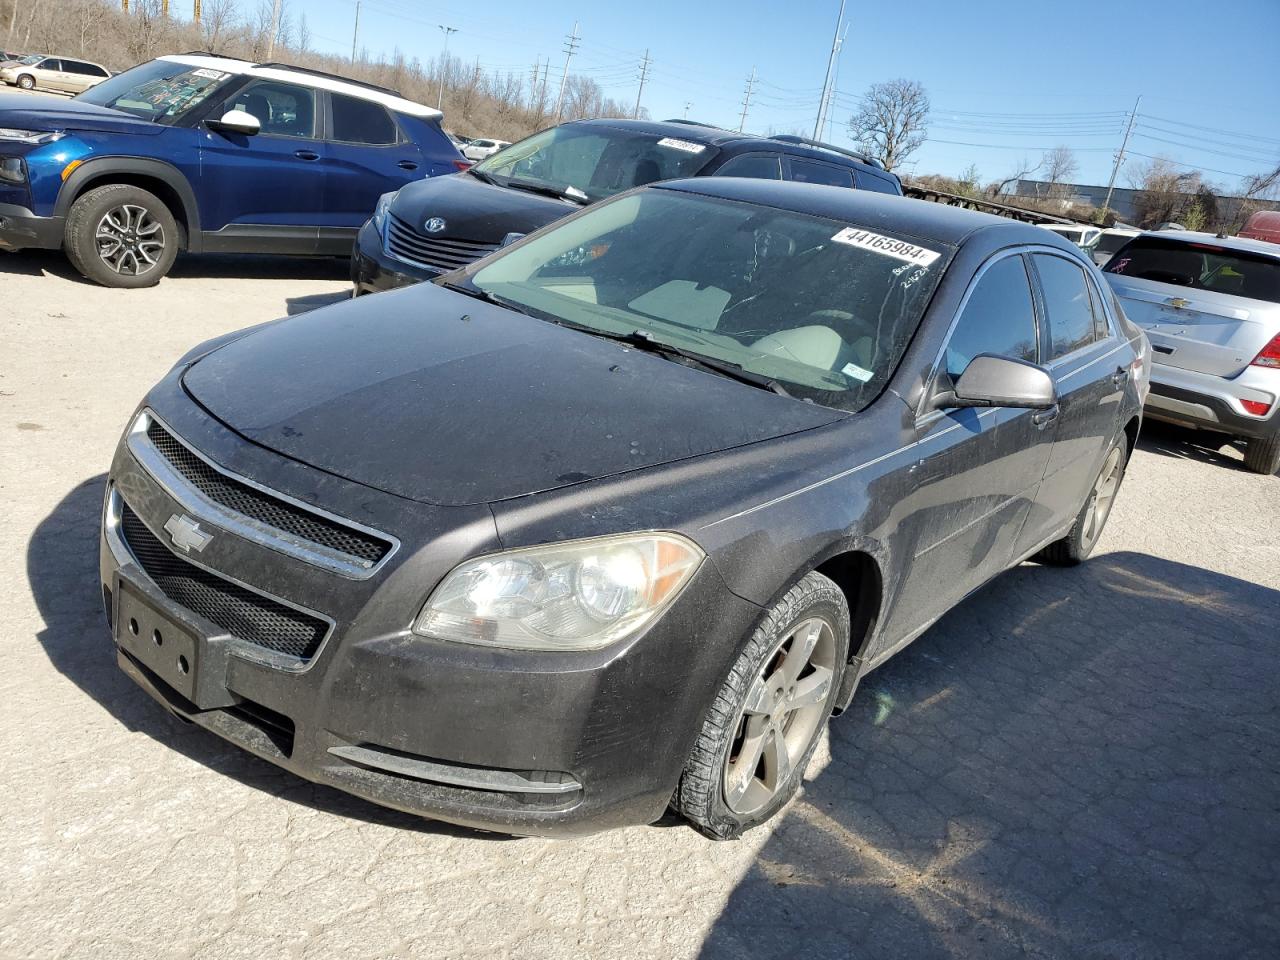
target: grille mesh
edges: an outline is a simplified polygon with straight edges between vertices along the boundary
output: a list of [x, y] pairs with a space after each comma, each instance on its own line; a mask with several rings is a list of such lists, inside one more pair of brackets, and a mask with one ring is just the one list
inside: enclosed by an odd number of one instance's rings
[[419, 233], [406, 222], [391, 214], [387, 221], [386, 247], [389, 252], [403, 260], [440, 270], [450, 271], [465, 266], [498, 249], [499, 244], [457, 239], [439, 239], [427, 237]]
[[120, 534], [141, 567], [170, 600], [217, 625], [238, 638], [273, 651], [306, 660], [313, 656], [324, 637], [328, 626], [324, 621], [257, 594], [177, 557], [156, 537], [127, 505], [121, 502]]
[[367, 566], [375, 564], [389, 552], [391, 544], [381, 539], [297, 507], [222, 474], [198, 457], [153, 419], [147, 427], [147, 435], [155, 449], [194, 487], [211, 500], [231, 510], [315, 544], [340, 552]]

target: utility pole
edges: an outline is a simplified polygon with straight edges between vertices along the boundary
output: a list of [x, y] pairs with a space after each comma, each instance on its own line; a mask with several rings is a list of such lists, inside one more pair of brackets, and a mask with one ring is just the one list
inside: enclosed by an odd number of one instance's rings
[[353, 29], [352, 49], [351, 56], [351, 62], [354, 64], [356, 60], [357, 44], [358, 40], [358, 33], [361, 4], [361, 0], [356, 0], [355, 9], [355, 15]]
[[555, 113], [555, 125], [559, 124], [561, 120], [568, 71], [571, 58], [576, 51], [579, 44], [579, 39], [578, 35], [579, 23], [575, 21], [573, 32], [566, 40], [565, 52], [566, 56], [562, 80]]
[[691, 101], [685, 101], [684, 104], [683, 119], [687, 119], [689, 110], [693, 104]]
[[193, 24], [197, 29], [200, 26], [202, 13], [201, 4], [201, 0], [193, 0]]
[[283, 0], [273, 0], [271, 27], [267, 51], [267, 61], [273, 60], [275, 46], [279, 32]]
[[438, 25], [439, 29], [444, 33], [444, 43], [441, 64], [441, 70], [438, 94], [437, 111], [442, 108], [443, 91], [448, 69], [448, 56], [447, 52], [449, 36], [453, 33], [458, 32], [457, 28], [444, 25]]
[[169, 0], [161, 0], [161, 17], [168, 20], [169, 14]]
[[649, 50], [646, 49], [641, 65], [639, 80], [639, 88], [637, 94], [636, 103], [633, 112], [633, 119], [637, 119], [640, 109], [641, 97], [647, 77], [648, 68], [652, 61], [649, 56]]
[[1120, 149], [1116, 156], [1110, 178], [1104, 203], [1104, 211], [1109, 209], [1115, 181], [1120, 167], [1123, 161], [1124, 155], [1141, 100], [1141, 94], [1136, 99], [1133, 110], [1130, 115]]
[[756, 83], [757, 76], [756, 67], [753, 65], [752, 71], [747, 83], [742, 104], [743, 107], [738, 132], [743, 132], [752, 94]]
[[[129, 11], [129, 0], [122, 0], [122, 12], [127, 14]], [[17, 9], [15, 4], [15, 11]]]
[[840, 34], [840, 29], [843, 22], [846, 5], [846, 0], [841, 0], [839, 12], [833, 35], [833, 39], [813, 135], [813, 140], [820, 140], [825, 122], [832, 93], [833, 76], [842, 41]]

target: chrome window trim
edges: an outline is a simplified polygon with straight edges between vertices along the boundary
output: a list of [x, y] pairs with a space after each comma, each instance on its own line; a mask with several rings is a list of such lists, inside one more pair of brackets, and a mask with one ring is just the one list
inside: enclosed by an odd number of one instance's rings
[[[128, 431], [127, 443], [130, 453], [147, 474], [174, 500], [198, 519], [205, 519], [241, 538], [349, 579], [362, 580], [374, 576], [400, 549], [400, 539], [384, 532], [303, 502], [220, 466], [192, 446], [149, 408], [144, 408]], [[303, 511], [387, 542], [390, 548], [377, 563], [366, 564], [347, 555], [239, 513], [209, 498], [193, 486], [156, 449], [147, 436], [147, 429], [152, 421], [162, 427], [175, 441], [219, 474]]]
[[278, 669], [299, 673], [306, 671], [314, 664], [335, 632], [336, 622], [332, 617], [246, 583], [231, 575], [202, 563], [190, 556], [177, 554], [165, 544], [164, 538], [156, 532], [140, 513], [133, 511], [138, 518], [166, 549], [177, 558], [256, 595], [322, 621], [327, 625], [326, 629], [310, 659], [303, 659], [272, 651], [233, 634], [196, 613], [169, 599], [150, 576], [129, 547], [120, 531], [121, 507], [126, 503], [113, 483], [109, 488], [103, 526], [104, 536], [113, 557], [119, 565], [129, 564], [169, 602], [197, 620], [209, 622], [218, 633], [225, 634], [238, 642], [232, 650], [238, 657]]

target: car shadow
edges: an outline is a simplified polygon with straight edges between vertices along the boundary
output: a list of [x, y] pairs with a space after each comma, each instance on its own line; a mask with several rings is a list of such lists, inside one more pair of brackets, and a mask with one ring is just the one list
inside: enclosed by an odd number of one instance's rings
[[1275, 883], [1280, 856], [1280, 716], [1274, 695], [1280, 684], [1276, 644], [1280, 591], [1141, 553], [1118, 552], [1067, 570], [1023, 564], [956, 608], [911, 647], [866, 678], [847, 714], [832, 721], [829, 761], [785, 813], [704, 940], [703, 958], [983, 957], [1180, 958], [1273, 956], [1280, 932]]
[[[342, 281], [349, 279], [349, 267], [347, 259], [331, 257], [290, 257], [249, 254], [208, 254], [194, 255], [182, 254], [176, 260], [168, 276], [161, 283], [174, 279], [289, 279]], [[0, 252], [0, 275], [41, 276], [46, 275], [93, 286], [98, 285], [80, 275], [60, 251], [24, 250], [16, 252]]]
[[250, 787], [331, 814], [404, 830], [500, 840], [511, 839], [387, 809], [323, 785], [308, 782], [224, 741], [212, 733], [172, 717], [118, 669], [102, 607], [98, 567], [98, 528], [106, 475], [101, 474], [74, 487], [36, 528], [27, 549], [27, 575], [44, 627], [36, 637], [54, 668], [99, 704], [130, 732], [141, 732], [213, 770], [231, 777]]
[[[1137, 444], [1140, 449], [1174, 459], [1186, 459], [1222, 467], [1248, 472], [1243, 463], [1243, 442], [1237, 441], [1226, 435], [1183, 427], [1162, 421], [1146, 418]], [[1235, 451], [1236, 456], [1229, 455], [1228, 450]]]

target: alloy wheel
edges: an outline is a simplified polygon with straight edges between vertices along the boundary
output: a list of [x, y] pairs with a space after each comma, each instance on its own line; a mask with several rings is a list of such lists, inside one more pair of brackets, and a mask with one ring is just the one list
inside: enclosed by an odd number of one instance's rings
[[102, 261], [117, 274], [139, 276], [155, 268], [166, 241], [162, 225], [145, 207], [134, 204], [123, 204], [107, 211], [100, 219], [95, 232], [98, 254]]
[[1090, 504], [1086, 515], [1082, 538], [1085, 548], [1092, 547], [1106, 523], [1112, 508], [1119, 487], [1123, 463], [1119, 446], [1112, 448], [1105, 460], [1090, 497]]
[[758, 671], [749, 688], [723, 769], [723, 786], [726, 805], [739, 816], [749, 816], [767, 805], [785, 784], [796, 765], [823, 724], [834, 674], [835, 640], [833, 629], [826, 621], [815, 617], [804, 620], [780, 640]]

